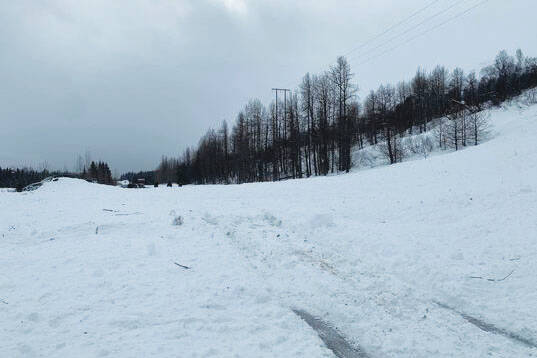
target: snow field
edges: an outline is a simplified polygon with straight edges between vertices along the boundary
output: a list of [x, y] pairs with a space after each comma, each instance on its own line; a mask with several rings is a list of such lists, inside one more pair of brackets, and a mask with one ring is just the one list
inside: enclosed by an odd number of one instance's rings
[[[103, 357], [333, 357], [314, 331], [291, 310], [305, 310], [334, 325], [351, 342], [361, 346], [371, 357], [510, 357], [537, 356], [537, 349], [483, 330], [434, 302], [439, 302], [533, 341], [537, 340], [537, 161], [537, 107], [511, 106], [490, 111], [495, 136], [491, 141], [462, 151], [339, 176], [273, 183], [132, 190], [107, 187], [69, 179], [48, 183], [33, 193], [0, 192], [0, 250], [2, 257], [0, 285], [0, 356]], [[177, 216], [183, 217], [183, 224], [172, 225]]]

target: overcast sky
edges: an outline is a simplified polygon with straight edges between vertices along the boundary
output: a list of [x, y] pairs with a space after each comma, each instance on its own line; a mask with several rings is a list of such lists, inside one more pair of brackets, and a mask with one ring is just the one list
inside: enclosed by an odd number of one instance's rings
[[187, 146], [195, 144], [206, 129], [226, 119], [231, 122], [248, 99], [256, 97], [267, 103], [271, 100], [273, 86], [296, 88], [300, 77], [307, 72], [317, 73], [328, 68], [338, 55], [346, 54], [430, 3], [429, 8], [348, 56], [362, 98], [371, 89], [382, 83], [393, 83], [411, 77], [419, 65], [429, 70], [439, 63], [451, 68], [459, 66], [466, 70], [479, 69], [490, 62], [499, 50], [506, 49], [513, 53], [520, 46], [529, 56], [537, 56], [536, 0], [490, 0], [452, 21], [409, 42], [414, 37], [470, 8], [482, 0], [294, 0], [0, 0], [0, 166], [39, 165], [46, 161], [52, 169], [73, 169], [76, 156], [89, 150], [94, 158], [108, 161], [117, 172], [154, 168], [162, 155], [177, 155]]

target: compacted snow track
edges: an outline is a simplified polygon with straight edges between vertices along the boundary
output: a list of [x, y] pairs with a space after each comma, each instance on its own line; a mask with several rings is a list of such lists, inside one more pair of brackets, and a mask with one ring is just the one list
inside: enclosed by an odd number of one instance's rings
[[303, 310], [293, 309], [293, 312], [303, 319], [310, 327], [316, 331], [321, 339], [330, 350], [339, 358], [368, 358], [368, 355], [359, 347], [354, 347], [336, 330], [326, 323]]
[[333, 177], [282, 182], [224, 186], [195, 186], [131, 190], [109, 187], [63, 178], [26, 193], [0, 192], [0, 250], [2, 257], [0, 276], [0, 357], [133, 357], [334, 357], [338, 348], [319, 336], [329, 337], [345, 350], [373, 357], [516, 357], [537, 356], [537, 309], [537, 237], [537, 140], [537, 108], [511, 107], [490, 112], [496, 136], [485, 144], [454, 153]]
[[500, 335], [524, 345], [529, 348], [537, 348], [537, 343], [536, 343], [530, 339], [523, 337], [518, 334], [512, 332], [505, 329], [496, 327], [489, 323], [485, 322], [478, 318], [470, 316], [462, 312], [460, 312], [454, 308], [439, 302], [436, 302], [437, 305], [441, 307], [451, 311], [460, 316], [465, 320], [482, 330], [489, 333]]

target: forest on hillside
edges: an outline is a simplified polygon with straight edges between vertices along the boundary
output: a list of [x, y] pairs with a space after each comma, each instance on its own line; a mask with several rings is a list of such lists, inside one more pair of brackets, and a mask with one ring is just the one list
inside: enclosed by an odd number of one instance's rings
[[[436, 119], [445, 118], [444, 124], [436, 127], [437, 147], [458, 149], [482, 142], [488, 124], [481, 111], [489, 106], [496, 106], [532, 88], [533, 101], [537, 103], [537, 58], [527, 57], [519, 49], [514, 57], [502, 50], [491, 64], [478, 72], [465, 73], [460, 67], [450, 71], [439, 65], [430, 72], [419, 68], [412, 80], [383, 85], [368, 94], [359, 102], [357, 82], [345, 57], [338, 58], [336, 64], [320, 74], [305, 74], [297, 90], [279, 94], [278, 100], [266, 106], [258, 99], [249, 100], [231, 126], [225, 120], [219, 128], [208, 130], [195, 147], [186, 149], [179, 158], [163, 157], [156, 170], [136, 173], [124, 173], [121, 178], [133, 182], [142, 177], [148, 184], [174, 182], [182, 184], [202, 184], [260, 182], [317, 176], [349, 171], [353, 167], [352, 151], [376, 144], [389, 164], [402, 161], [408, 151], [402, 139], [413, 134], [427, 132]], [[87, 152], [85, 158], [78, 156], [74, 172], [51, 172], [47, 170], [0, 168], [0, 187], [20, 188], [50, 176], [72, 176], [104, 184], [114, 184], [108, 163], [91, 161]], [[420, 148], [410, 148], [415, 153]]]
[[503, 50], [497, 55], [492, 64], [478, 72], [465, 73], [460, 67], [450, 71], [440, 65], [428, 72], [420, 68], [410, 81], [384, 85], [366, 95], [363, 101], [358, 100], [357, 91], [358, 87], [348, 61], [343, 57], [338, 58], [336, 64], [321, 74], [306, 74], [297, 90], [279, 95], [279, 99], [266, 106], [257, 99], [249, 101], [230, 127], [225, 120], [218, 129], [209, 129], [195, 147], [186, 149], [179, 158], [163, 157], [155, 173], [156, 180], [160, 182], [176, 181], [182, 184], [237, 183], [278, 180], [316, 176], [349, 171], [352, 166], [352, 149], [383, 142], [386, 157], [391, 164], [401, 161], [405, 152], [400, 143], [403, 136], [426, 132], [431, 122], [438, 118], [449, 118], [448, 125], [439, 132], [440, 146], [459, 149], [465, 146], [479, 144], [486, 123], [479, 113], [485, 106], [498, 105], [528, 89], [537, 87], [537, 58], [526, 57], [519, 49], [513, 57]]

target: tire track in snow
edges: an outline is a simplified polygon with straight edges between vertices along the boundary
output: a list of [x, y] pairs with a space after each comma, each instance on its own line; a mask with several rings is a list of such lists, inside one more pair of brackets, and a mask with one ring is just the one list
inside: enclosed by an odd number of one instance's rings
[[[357, 357], [370, 357], [361, 347], [355, 348], [335, 329], [327, 323], [303, 310], [297, 309], [291, 309], [294, 313], [303, 319], [310, 327], [316, 331], [323, 342], [338, 358]], [[270, 233], [270, 226], [263, 222], [253, 226], [261, 217], [238, 217], [225, 234], [242, 250], [253, 253], [252, 257], [248, 255], [246, 259], [256, 270], [261, 269], [261, 274], [266, 274], [262, 268], [264, 263], [270, 262], [267, 258], [267, 253], [255, 245], [255, 240], [250, 239], [245, 242], [240, 239], [238, 227], [244, 224], [251, 224], [246, 230], [255, 231], [265, 227]], [[314, 252], [303, 248], [290, 245], [286, 252], [302, 259], [301, 261], [313, 264], [320, 270], [328, 273], [346, 283], [352, 291], [359, 292], [361, 288], [360, 281], [344, 270], [341, 270]], [[442, 307], [455, 313], [473, 325], [486, 332], [498, 334], [523, 345], [524, 347], [537, 348], [537, 344], [526, 338], [486, 323], [449, 307]], [[411, 297], [416, 302], [415, 306], [431, 304], [440, 304], [422, 293], [423, 298], [418, 295]], [[446, 315], [443, 322], [454, 327], [460, 325], [460, 321]], [[406, 287], [409, 284], [393, 275], [387, 275], [392, 279]], [[280, 230], [276, 230], [270, 234], [276, 235]], [[278, 258], [285, 261], [284, 254]], [[283, 245], [283, 241], [277, 240], [278, 244]], [[271, 258], [274, 252], [270, 251]], [[287, 245], [293, 242], [286, 242]], [[385, 286], [382, 290], [386, 290]]]
[[369, 358], [369, 356], [365, 353], [361, 347], [354, 347], [335, 329], [325, 322], [303, 310], [296, 309], [292, 309], [293, 312], [301, 318], [314, 330], [315, 330], [328, 349], [329, 349], [339, 358]]
[[[304, 310], [292, 308], [292, 311], [303, 320], [316, 332], [327, 348], [333, 352], [337, 358], [370, 358], [360, 346], [356, 347], [351, 344], [348, 340], [329, 324]], [[302, 257], [315, 264], [319, 264], [319, 269], [327, 272], [341, 280], [348, 283], [349, 279], [330, 264], [321, 259], [316, 258], [304, 251], [298, 250], [291, 250], [294, 255]], [[252, 224], [256, 222], [257, 217], [246, 217], [248, 218], [238, 217], [227, 231], [226, 236], [238, 247], [242, 250], [246, 249], [240, 243], [236, 236], [237, 227], [245, 222]], [[268, 223], [270, 227], [279, 227], [282, 222], [270, 215], [265, 214], [262, 219], [263, 223], [258, 226], [263, 227]], [[254, 264], [251, 257], [246, 256], [245, 258], [248, 263], [257, 270], [259, 265]], [[256, 248], [250, 247], [247, 249], [256, 252]], [[356, 284], [355, 280], [351, 280], [352, 286]], [[263, 252], [258, 252], [259, 256], [263, 256]], [[264, 262], [261, 259], [260, 263]]]
[[464, 313], [450, 306], [440, 302], [434, 301], [434, 303], [440, 307], [455, 313], [471, 324], [477, 327], [483, 331], [489, 333], [500, 335], [517, 342], [527, 347], [532, 348], [537, 348], [537, 343], [527, 338], [521, 336], [513, 332], [494, 326], [494, 325]]

